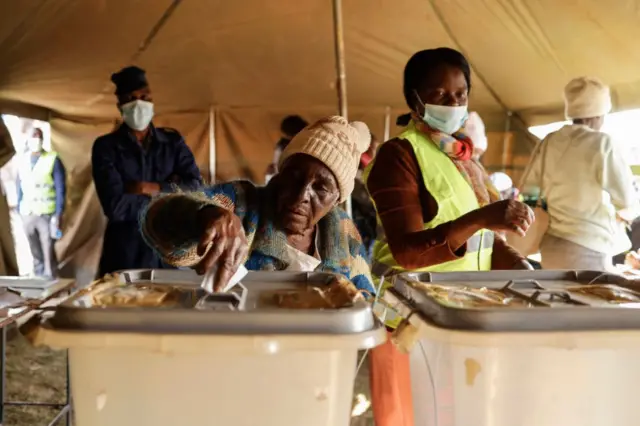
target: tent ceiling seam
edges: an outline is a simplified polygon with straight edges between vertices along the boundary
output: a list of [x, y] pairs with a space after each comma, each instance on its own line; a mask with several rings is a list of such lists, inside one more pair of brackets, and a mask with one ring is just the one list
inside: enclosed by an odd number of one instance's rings
[[182, 1], [183, 0], [173, 0], [172, 2], [152, 28], [148, 35], [145, 38], [139, 46], [137, 50], [132, 56], [130, 62], [135, 62], [149, 47], [156, 36], [168, 21]]
[[8, 36], [4, 40], [2, 44], [0, 44], [0, 51], [4, 52], [7, 46], [11, 46], [16, 43], [15, 38], [25, 34], [24, 28], [28, 19], [32, 18], [38, 14], [39, 14], [43, 7], [47, 4], [48, 0], [43, 0], [35, 6], [30, 12], [26, 14], [23, 20], [17, 25], [14, 28]]
[[[513, 111], [506, 106], [506, 105], [483, 76], [476, 66], [473, 64], [469, 55], [463, 47], [459, 40], [455, 36], [451, 28], [444, 18], [444, 16], [435, 4], [435, 0], [427, 0], [445, 32], [459, 51], [461, 51], [466, 58], [470, 66], [475, 73], [477, 78], [482, 82], [490, 94], [508, 115], [506, 120], [515, 119], [528, 128], [527, 124], [517, 111]], [[525, 132], [529, 140], [532, 144], [537, 142], [529, 132]]]
[[435, 3], [435, 0], [428, 0], [432, 10], [438, 19], [442, 27], [457, 49], [463, 53], [469, 63], [470, 67], [474, 70], [477, 77], [483, 84], [497, 103], [506, 111], [511, 111], [497, 94], [478, 69], [472, 62], [471, 58], [455, 35], [451, 28], [444, 18], [444, 16]]
[[[130, 64], [134, 63], [148, 48], [159, 32], [168, 21], [175, 11], [182, 0], [173, 0], [171, 3], [152, 27], [150, 31], [127, 62]], [[108, 84], [101, 89], [96, 96], [94, 96], [87, 101], [87, 105], [90, 106], [100, 101], [110, 90], [112, 86]]]

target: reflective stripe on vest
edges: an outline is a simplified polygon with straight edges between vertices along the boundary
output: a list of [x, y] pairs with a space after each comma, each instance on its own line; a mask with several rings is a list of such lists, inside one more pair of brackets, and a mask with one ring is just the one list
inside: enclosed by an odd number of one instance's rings
[[[484, 232], [473, 235], [468, 241], [467, 239], [466, 255], [474, 255], [479, 256], [482, 250], [488, 249], [492, 250], [494, 241], [494, 233], [490, 231], [486, 231]], [[380, 262], [374, 260], [371, 269], [372, 274], [376, 277], [381, 278], [389, 278], [399, 273], [406, 272], [402, 269], [398, 269]], [[435, 269], [428, 269], [431, 271], [435, 271]]]
[[[415, 124], [411, 123], [398, 138], [406, 140], [411, 144], [420, 168], [425, 186], [438, 205], [438, 212], [430, 222], [424, 224], [424, 229], [431, 229], [437, 226], [457, 219], [463, 215], [479, 208], [478, 202], [473, 189], [460, 173], [453, 161], [422, 133], [417, 130]], [[415, 270], [411, 272], [444, 272], [490, 270], [494, 234], [488, 230], [480, 230], [467, 241], [466, 254], [462, 257], [445, 263]], [[379, 233], [374, 245], [372, 273], [377, 284], [384, 277], [383, 289], [392, 286], [389, 277], [407, 271], [398, 264], [393, 257], [378, 216]], [[386, 309], [386, 326], [396, 327], [401, 320], [393, 311], [382, 306], [378, 306], [373, 309], [379, 314]], [[364, 172], [365, 183], [375, 159]]]
[[20, 168], [20, 183], [23, 195], [19, 208], [22, 215], [45, 215], [54, 214], [56, 207], [56, 195], [52, 173], [57, 155], [53, 153], [42, 153], [32, 168], [30, 157], [25, 158]]

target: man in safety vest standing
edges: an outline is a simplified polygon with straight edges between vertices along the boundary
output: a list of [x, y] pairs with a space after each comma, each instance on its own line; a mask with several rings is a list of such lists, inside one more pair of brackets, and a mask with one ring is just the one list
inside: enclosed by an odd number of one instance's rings
[[28, 154], [24, 156], [20, 165], [17, 186], [19, 210], [34, 261], [34, 274], [38, 276], [56, 278], [58, 273], [58, 265], [54, 248], [54, 242], [61, 237], [61, 218], [63, 213], [66, 187], [65, 180], [65, 169], [57, 154], [53, 152], [48, 152], [43, 149], [43, 131], [36, 127], [27, 141]]

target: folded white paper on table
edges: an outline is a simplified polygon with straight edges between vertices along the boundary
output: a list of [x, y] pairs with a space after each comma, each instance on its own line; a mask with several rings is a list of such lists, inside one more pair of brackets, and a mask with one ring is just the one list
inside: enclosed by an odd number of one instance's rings
[[[237, 271], [231, 278], [225, 287], [219, 291], [223, 293], [229, 291], [243, 279], [248, 273], [248, 271], [244, 265], [240, 265]], [[216, 275], [217, 267], [214, 267], [206, 273], [203, 279], [201, 286], [204, 290], [210, 293], [214, 293], [214, 280]]]

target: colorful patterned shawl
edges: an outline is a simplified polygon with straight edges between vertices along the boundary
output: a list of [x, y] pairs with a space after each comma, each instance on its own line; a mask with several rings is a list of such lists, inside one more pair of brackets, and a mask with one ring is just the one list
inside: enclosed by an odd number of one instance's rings
[[[146, 241], [168, 263], [175, 266], [195, 266], [201, 258], [197, 253], [196, 248], [201, 235], [197, 225], [197, 213], [203, 206], [214, 205], [233, 211], [241, 220], [250, 245], [250, 254], [245, 266], [250, 270], [276, 271], [287, 269], [287, 240], [285, 234], [277, 228], [273, 222], [275, 195], [270, 187], [258, 187], [247, 181], [237, 181], [210, 186], [202, 192], [166, 194], [154, 199], [142, 213], [140, 221], [142, 234]], [[357, 288], [374, 293], [369, 267], [366, 260], [367, 254], [355, 225], [342, 209], [336, 207], [318, 223], [318, 248], [322, 262], [316, 271], [321, 271], [342, 274], [353, 282]]]

